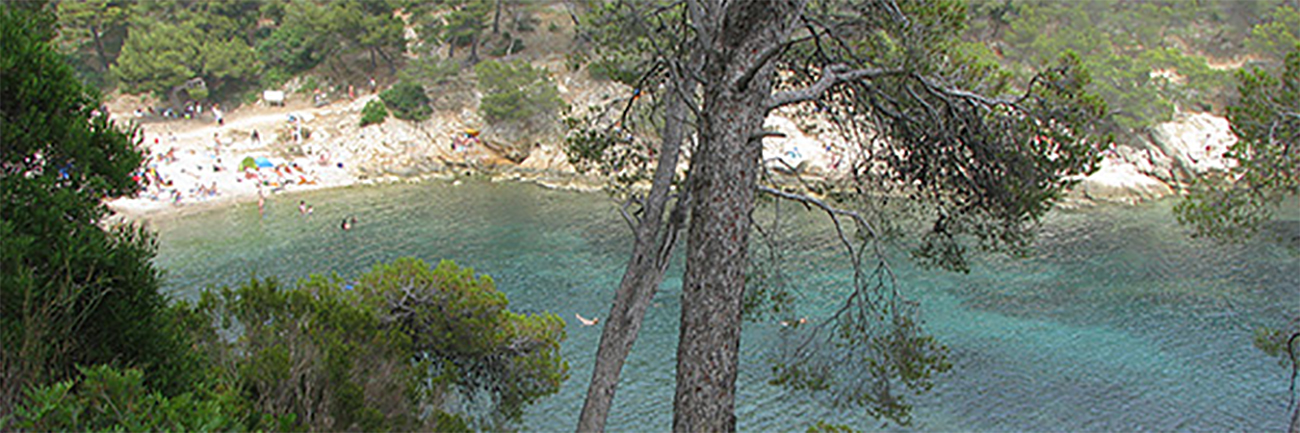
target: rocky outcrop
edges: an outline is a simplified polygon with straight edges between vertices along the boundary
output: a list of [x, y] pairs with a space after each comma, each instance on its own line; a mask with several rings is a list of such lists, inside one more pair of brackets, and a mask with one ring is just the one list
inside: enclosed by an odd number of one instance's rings
[[1083, 178], [1074, 186], [1073, 193], [1080, 198], [1095, 202], [1133, 204], [1164, 197], [1173, 194], [1173, 189], [1159, 180], [1140, 172], [1135, 165], [1114, 158], [1108, 158], [1103, 161], [1099, 170], [1091, 175]]
[[1151, 144], [1162, 153], [1172, 160], [1172, 168], [1183, 176], [1183, 181], [1210, 171], [1219, 171], [1231, 168], [1233, 161], [1225, 157], [1229, 147], [1236, 143], [1237, 139], [1230, 129], [1229, 122], [1225, 118], [1206, 113], [1178, 116], [1174, 121], [1157, 124], [1150, 132]]
[[1107, 156], [1098, 172], [1082, 179], [1074, 188], [1072, 198], [1091, 201], [1129, 204], [1156, 199], [1173, 194], [1175, 190], [1185, 187], [1191, 180], [1210, 172], [1230, 169], [1235, 161], [1224, 156], [1237, 139], [1225, 118], [1206, 113], [1178, 115], [1173, 121], [1158, 124], [1147, 133], [1136, 137], [1131, 143], [1117, 145]]
[[1237, 139], [1225, 118], [1206, 113], [1178, 115], [1173, 121], [1158, 124], [1145, 134], [1135, 137], [1133, 142], [1117, 146], [1112, 157], [1132, 165], [1140, 172], [1156, 178], [1176, 189], [1185, 186], [1193, 179], [1211, 171], [1226, 170], [1232, 167], [1233, 161], [1224, 156]]

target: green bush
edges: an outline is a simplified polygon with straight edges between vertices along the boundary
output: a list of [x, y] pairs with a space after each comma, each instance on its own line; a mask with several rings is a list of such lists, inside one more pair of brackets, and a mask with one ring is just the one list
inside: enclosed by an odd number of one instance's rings
[[38, 21], [14, 8], [0, 7], [0, 39], [6, 42], [1, 52], [0, 109], [0, 166], [5, 167], [0, 184], [0, 376], [0, 420], [23, 399], [22, 390], [66, 380], [78, 374], [75, 366], [110, 363], [144, 369], [150, 387], [173, 396], [187, 387], [197, 373], [189, 367], [188, 344], [168, 321], [165, 298], [159, 291], [159, 274], [152, 264], [155, 248], [153, 237], [139, 226], [109, 224], [105, 198], [129, 196], [140, 188], [131, 178], [145, 157], [135, 147], [135, 130], [123, 132], [102, 113], [94, 114], [100, 103], [95, 91], [83, 87], [60, 54], [43, 39], [44, 31], [31, 25]]
[[1258, 54], [1281, 62], [1295, 46], [1300, 45], [1300, 12], [1295, 8], [1283, 5], [1274, 10], [1268, 17], [1251, 29], [1249, 37], [1245, 40], [1245, 44], [1252, 53]]
[[[296, 289], [282, 287], [274, 280], [254, 280], [236, 289], [225, 288], [203, 293], [195, 309], [198, 346], [220, 371], [219, 376], [229, 378], [247, 401], [252, 412], [275, 419], [292, 419], [298, 427], [314, 431], [365, 430], [409, 430], [417, 425], [416, 410], [410, 395], [415, 371], [408, 361], [409, 343], [400, 333], [382, 329], [378, 311], [362, 304], [355, 293], [320, 278], [313, 278]], [[220, 335], [240, 335], [230, 342]]]
[[319, 81], [316, 76], [307, 76], [302, 79], [296, 93], [303, 94], [310, 94], [321, 88]]
[[389, 114], [382, 101], [376, 99], [368, 102], [364, 107], [361, 114], [360, 126], [363, 127], [373, 124], [380, 124], [384, 123]]
[[446, 83], [457, 77], [461, 71], [461, 67], [458, 61], [431, 56], [426, 56], [408, 61], [397, 75], [401, 81], [420, 82], [432, 83], [436, 85]]
[[429, 105], [430, 101], [423, 86], [417, 83], [409, 81], [399, 81], [396, 85], [380, 94], [380, 97], [391, 111], [393, 116], [400, 119], [415, 121], [427, 120], [432, 114], [432, 109]]
[[212, 392], [199, 385], [195, 391], [168, 397], [145, 386], [142, 372], [137, 369], [118, 369], [102, 365], [79, 369], [82, 376], [79, 380], [65, 380], [49, 385], [32, 388], [27, 393], [27, 399], [13, 410], [12, 427], [18, 430], [37, 431], [227, 431], [240, 429], [240, 420], [232, 415], [238, 413], [237, 399], [227, 391], [223, 393]]
[[518, 122], [538, 126], [542, 123], [554, 123], [564, 105], [555, 86], [550, 80], [546, 68], [535, 68], [524, 62], [502, 62], [487, 60], [475, 66], [479, 87], [483, 95], [480, 104], [480, 112], [484, 119], [493, 124]]
[[356, 289], [369, 304], [386, 313], [383, 320], [409, 336], [415, 358], [429, 360], [426, 380], [438, 386], [451, 385], [461, 393], [461, 401], [472, 402], [474, 395], [489, 394], [493, 403], [489, 421], [493, 424], [518, 421], [524, 407], [543, 396], [555, 393], [568, 375], [568, 365], [560, 356], [559, 345], [565, 338], [565, 323], [555, 314], [522, 315], [509, 311], [506, 296], [497, 290], [489, 276], [475, 276], [472, 269], [459, 267], [452, 261], [442, 261], [434, 270], [419, 259], [403, 258], [389, 264], [381, 264], [359, 279]]
[[[293, 420], [294, 427], [312, 430], [408, 430], [428, 428], [438, 431], [462, 431], [472, 423], [493, 427], [516, 421], [527, 404], [556, 391], [567, 376], [567, 365], [559, 356], [559, 344], [564, 338], [564, 322], [552, 314], [527, 316], [509, 312], [505, 296], [496, 290], [490, 278], [445, 261], [435, 269], [416, 259], [400, 259], [391, 264], [381, 264], [351, 283], [314, 276], [293, 288], [283, 288], [273, 280], [253, 280], [238, 288], [205, 292], [196, 306], [186, 308], [188, 325], [196, 331], [196, 346], [239, 391], [253, 414], [275, 420]], [[446, 402], [486, 403], [479, 395], [491, 395], [491, 407], [453, 406]], [[271, 424], [250, 422], [250, 429], [275, 428]], [[423, 407], [435, 410], [427, 416], [420, 415]], [[457, 414], [487, 414], [485, 419]], [[457, 392], [461, 398], [447, 398]]]

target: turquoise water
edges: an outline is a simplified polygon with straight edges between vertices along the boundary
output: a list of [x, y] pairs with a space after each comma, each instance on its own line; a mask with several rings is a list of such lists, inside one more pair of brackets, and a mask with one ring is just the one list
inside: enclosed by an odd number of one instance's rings
[[[1287, 371], [1250, 345], [1251, 331], [1257, 325], [1277, 325], [1300, 312], [1300, 255], [1275, 241], [1227, 246], [1189, 239], [1171, 219], [1168, 202], [1139, 207], [1053, 213], [1045, 223], [1035, 253], [1023, 259], [978, 255], [970, 275], [917, 269], [897, 257], [892, 263], [906, 294], [920, 301], [928, 329], [950, 348], [954, 370], [940, 378], [934, 391], [916, 400], [916, 417], [911, 427], [884, 426], [886, 430], [965, 431], [1282, 431], [1287, 423]], [[517, 311], [551, 311], [572, 322], [563, 350], [572, 372], [560, 393], [529, 408], [523, 429], [530, 431], [570, 431], [576, 423], [599, 336], [598, 328], [578, 326], [572, 316], [606, 314], [627, 257], [630, 231], [607, 196], [547, 190], [515, 183], [428, 183], [358, 187], [271, 198], [264, 218], [252, 204], [154, 221], [160, 242], [157, 264], [165, 270], [167, 290], [180, 297], [191, 297], [204, 285], [236, 284], [254, 275], [294, 280], [316, 272], [355, 276], [374, 263], [408, 255], [431, 261], [447, 258], [492, 276]], [[670, 271], [625, 369], [609, 427], [610, 431], [661, 431], [670, 430], [681, 264]], [[769, 386], [766, 358], [779, 338], [779, 324], [746, 323], [737, 409], [741, 431], [802, 431], [819, 418], [873, 431], [883, 425], [857, 411], [836, 408], [813, 398]], [[824, 221], [810, 213], [799, 216], [801, 229], [785, 266], [799, 290], [799, 312], [813, 318], [835, 307], [849, 270]], [[315, 206], [314, 215], [300, 216], [296, 208], [300, 198]], [[348, 232], [338, 228], [344, 216], [357, 216], [357, 226]], [[1280, 233], [1300, 225], [1291, 220]]]

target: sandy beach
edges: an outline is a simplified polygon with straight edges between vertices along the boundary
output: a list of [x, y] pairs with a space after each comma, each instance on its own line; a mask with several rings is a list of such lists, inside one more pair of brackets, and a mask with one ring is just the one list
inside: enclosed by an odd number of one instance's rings
[[295, 133], [299, 127], [325, 114], [357, 110], [376, 95], [366, 95], [352, 100], [339, 101], [335, 106], [316, 108], [303, 101], [292, 101], [284, 106], [270, 107], [257, 103], [223, 114], [223, 122], [219, 125], [210, 109], [195, 119], [169, 119], [151, 115], [138, 116], [135, 110], [148, 108], [144, 100], [120, 97], [110, 109], [118, 125], [138, 124], [142, 133], [141, 145], [146, 148], [147, 160], [137, 178], [142, 184], [142, 190], [136, 197], [122, 198], [106, 202], [112, 210], [129, 219], [148, 219], [218, 206], [257, 202], [260, 196], [268, 200], [287, 193], [352, 185], [361, 182], [353, 158], [357, 154], [329, 149]]

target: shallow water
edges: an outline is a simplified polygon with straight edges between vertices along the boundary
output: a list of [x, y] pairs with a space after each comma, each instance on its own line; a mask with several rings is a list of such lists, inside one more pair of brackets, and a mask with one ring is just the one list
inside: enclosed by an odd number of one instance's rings
[[[1044, 225], [1035, 253], [1025, 259], [978, 255], [970, 275], [918, 269], [897, 258], [893, 264], [905, 293], [920, 301], [928, 329], [950, 348], [954, 370], [940, 377], [934, 391], [917, 399], [912, 427], [885, 426], [887, 430], [958, 431], [1280, 431], [1286, 428], [1288, 372], [1250, 345], [1254, 326], [1277, 325], [1300, 312], [1300, 255], [1275, 241], [1226, 246], [1188, 238], [1172, 219], [1167, 202], [1138, 207], [1052, 213]], [[166, 271], [166, 287], [175, 295], [188, 298], [207, 285], [237, 284], [257, 274], [292, 281], [312, 273], [358, 274], [378, 262], [409, 255], [431, 262], [447, 258], [493, 277], [516, 311], [551, 311], [571, 322], [563, 351], [572, 372], [560, 393], [531, 407], [525, 417], [524, 431], [568, 431], [576, 424], [599, 337], [599, 328], [577, 326], [572, 314], [602, 315], [607, 312], [629, 248], [630, 231], [605, 195], [554, 191], [513, 183], [430, 183], [357, 187], [271, 198], [264, 218], [252, 204], [154, 221], [161, 242], [156, 263]], [[664, 431], [670, 429], [681, 271], [679, 264], [669, 274], [626, 365], [609, 426], [609, 431]], [[766, 384], [769, 370], [764, 358], [777, 340], [780, 326], [766, 322], [745, 324], [737, 409], [741, 431], [802, 431], [819, 419], [870, 430], [882, 427], [880, 421]], [[813, 318], [833, 308], [850, 273], [825, 224], [815, 215], [802, 215], [798, 250], [788, 254], [785, 268], [799, 288], [799, 312]], [[340, 221], [351, 215], [359, 220], [354, 230], [341, 231]], [[299, 216], [298, 199], [314, 205], [314, 215]]]

